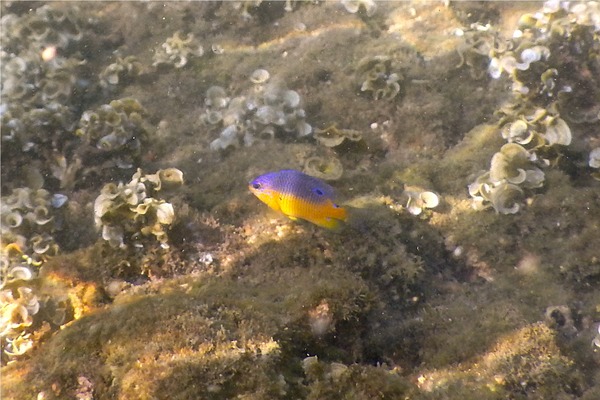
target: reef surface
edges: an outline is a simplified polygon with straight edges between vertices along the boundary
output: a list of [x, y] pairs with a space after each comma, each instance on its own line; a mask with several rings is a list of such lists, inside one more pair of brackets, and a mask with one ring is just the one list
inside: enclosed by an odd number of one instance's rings
[[[2, 2], [1, 195], [1, 260], [2, 399], [595, 399], [600, 398], [600, 5], [596, 3], [489, 2], [259, 1], [229, 2]], [[293, 168], [328, 181], [356, 218], [343, 229], [332, 231], [277, 215], [248, 192], [247, 183], [264, 172]]]

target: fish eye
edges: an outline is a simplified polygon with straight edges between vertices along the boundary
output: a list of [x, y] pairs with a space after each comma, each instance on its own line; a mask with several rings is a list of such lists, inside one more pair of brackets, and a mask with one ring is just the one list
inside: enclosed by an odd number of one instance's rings
[[315, 191], [314, 192], [319, 196], [323, 196], [324, 194], [324, 193], [321, 189], [317, 188], [313, 190]]
[[261, 188], [261, 184], [259, 183], [252, 183], [252, 187], [255, 189], [259, 189]]
[[340, 206], [339, 205], [334, 203], [333, 206], [335, 208], [339, 208]]

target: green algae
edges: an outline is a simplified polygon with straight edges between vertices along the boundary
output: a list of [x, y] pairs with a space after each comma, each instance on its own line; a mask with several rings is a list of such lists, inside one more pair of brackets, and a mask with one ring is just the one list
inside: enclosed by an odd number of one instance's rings
[[[358, 321], [354, 317], [367, 311], [360, 290], [350, 288], [357, 285], [351, 275], [339, 270], [314, 272], [321, 277], [316, 285], [312, 285], [314, 276], [294, 274], [281, 277], [278, 283], [264, 281], [259, 284], [229, 278], [201, 280], [182, 278], [150, 294], [121, 294], [110, 309], [99, 311], [71, 323], [69, 328], [53, 336], [33, 360], [35, 368], [29, 374], [25, 384], [8, 388], [4, 394], [18, 398], [42, 391], [52, 397], [52, 390], [67, 393], [73, 390], [77, 376], [85, 376], [93, 382], [97, 396], [116, 396], [120, 398], [155, 396], [163, 397], [172, 395], [173, 382], [197, 382], [191, 386], [178, 391], [177, 398], [192, 398], [199, 393], [214, 393], [215, 398], [228, 398], [246, 393], [270, 393], [276, 398], [285, 398], [287, 383], [277, 376], [282, 354], [290, 351], [285, 340], [276, 341], [272, 338], [283, 334], [291, 321], [305, 321], [305, 310], [317, 299], [328, 298], [334, 318], [344, 321]], [[303, 328], [306, 336], [312, 336], [308, 324], [299, 322], [295, 327], [295, 335]], [[345, 297], [352, 293], [358, 298], [352, 299]], [[357, 308], [348, 308], [353, 301]]]
[[[64, 186], [72, 200], [59, 238], [62, 254], [46, 262], [41, 276], [49, 296], [68, 296], [69, 324], [35, 329], [37, 346], [28, 356], [3, 368], [3, 394], [9, 398], [66, 398], [92, 393], [95, 398], [320, 398], [411, 398], [415, 399], [596, 398], [598, 369], [590, 345], [597, 322], [599, 266], [596, 254], [598, 202], [596, 186], [576, 174], [577, 157], [568, 169], [547, 171], [544, 190], [528, 194], [519, 216], [475, 212], [469, 203], [465, 185], [484, 168], [504, 142], [501, 127], [490, 119], [508, 92], [503, 83], [488, 82], [480, 46], [472, 48], [458, 68], [457, 48], [464, 39], [447, 33], [467, 23], [505, 24], [499, 38], [509, 38], [516, 24], [514, 5], [484, 5], [485, 22], [462, 10], [464, 5], [381, 3], [373, 17], [342, 14], [337, 3], [295, 4], [289, 13], [281, 6], [265, 2], [249, 8], [247, 21], [229, 3], [173, 4], [158, 11], [153, 4], [90, 5], [91, 22], [79, 29], [97, 31], [86, 42], [88, 57], [88, 79], [96, 85], [93, 73], [105, 71], [118, 44], [120, 57], [134, 57], [149, 67], [153, 48], [179, 29], [201, 38], [206, 50], [216, 44], [223, 52], [205, 54], [174, 71], [162, 68], [119, 83], [120, 94], [144, 104], [150, 124], [159, 126], [135, 161], [149, 171], [173, 165], [185, 172], [187, 185], [173, 202], [179, 218], [168, 230], [170, 248], [112, 249], [94, 239], [91, 202], [107, 178]], [[312, 157], [330, 156], [311, 138], [290, 142], [271, 141], [216, 154], [207, 150], [212, 138], [198, 122], [204, 92], [216, 84], [233, 93], [241, 93], [252, 70], [263, 68], [304, 98], [309, 123], [324, 127], [329, 120], [362, 132], [360, 147], [333, 149], [345, 172], [334, 184], [346, 200], [368, 198], [359, 222], [336, 234], [282, 219], [265, 211], [246, 191], [246, 181], [263, 172], [284, 168], [300, 169]], [[374, 101], [372, 96], [353, 96], [361, 82], [360, 61], [380, 55], [392, 59], [386, 74], [402, 73], [402, 101]], [[416, 218], [405, 211], [401, 201], [404, 185], [416, 185], [441, 194], [442, 204]], [[109, 28], [128, 13], [144, 18], [146, 31], [121, 26], [114, 34]], [[554, 307], [569, 313], [573, 322], [566, 328], [545, 314]], [[113, 101], [92, 87], [84, 110]], [[19, 187], [3, 167], [3, 185]], [[50, 142], [41, 142], [46, 159], [53, 154]], [[9, 160], [15, 168], [28, 162], [28, 157]], [[121, 171], [110, 179], [128, 179], [132, 173]], [[314, 369], [305, 368], [309, 359], [315, 359]], [[83, 176], [97, 176], [92, 167]], [[92, 21], [104, 21], [101, 30]]]

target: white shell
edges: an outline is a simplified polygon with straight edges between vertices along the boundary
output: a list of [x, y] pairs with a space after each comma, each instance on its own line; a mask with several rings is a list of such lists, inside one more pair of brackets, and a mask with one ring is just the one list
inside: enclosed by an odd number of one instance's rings
[[63, 206], [68, 200], [68, 197], [63, 194], [57, 193], [52, 196], [51, 201], [51, 205], [55, 208], [59, 208]]
[[288, 90], [283, 93], [283, 99], [284, 105], [290, 108], [294, 108], [298, 106], [300, 102], [300, 97], [298, 93], [296, 91], [292, 90]]
[[12, 279], [15, 280], [29, 280], [33, 278], [33, 274], [31, 270], [29, 268], [22, 266], [14, 266], [10, 271], [10, 275], [12, 275]]
[[518, 212], [520, 208], [520, 205], [518, 199], [523, 193], [521, 188], [514, 184], [504, 183], [494, 188], [491, 194], [491, 201], [492, 205], [496, 211], [502, 214], [514, 214]]
[[264, 83], [268, 81], [270, 77], [270, 75], [268, 71], [264, 69], [256, 69], [250, 76], [250, 81], [255, 84], [260, 84]]
[[22, 224], [23, 218], [21, 215], [18, 211], [14, 211], [14, 212], [7, 213], [7, 214], [3, 216], [3, 223], [10, 228], [16, 228], [20, 226]]
[[556, 118], [549, 124], [544, 135], [544, 137], [550, 145], [556, 144], [568, 146], [571, 142], [572, 138], [571, 130], [564, 120], [560, 118]]
[[158, 205], [156, 209], [157, 221], [161, 224], [167, 224], [167, 225], [172, 223], [174, 219], [174, 211], [173, 207], [171, 203], [163, 203]]
[[599, 147], [592, 150], [589, 155], [589, 166], [592, 168], [600, 168], [600, 147]]
[[439, 204], [439, 197], [435, 193], [427, 191], [420, 193], [420, 200], [422, 201], [424, 209], [425, 208], [434, 208], [438, 206]]
[[336, 158], [326, 158], [315, 156], [307, 159], [305, 163], [304, 170], [305, 173], [311, 176], [326, 180], [338, 180], [343, 174], [343, 167], [340, 161]]
[[526, 171], [526, 178], [522, 186], [526, 188], [538, 188], [544, 185], [543, 184], [545, 179], [545, 175], [543, 171], [538, 168], [533, 168], [535, 169], [530, 169]]

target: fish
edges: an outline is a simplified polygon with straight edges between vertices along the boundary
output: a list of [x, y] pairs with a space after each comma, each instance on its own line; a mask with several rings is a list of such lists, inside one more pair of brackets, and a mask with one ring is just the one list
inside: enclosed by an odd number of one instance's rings
[[334, 188], [317, 178], [305, 174], [299, 171], [290, 169], [266, 173], [249, 182], [249, 190], [259, 199], [271, 208], [283, 214], [292, 220], [304, 220], [324, 228], [336, 229], [342, 226], [347, 220], [348, 215], [346, 209], [335, 202], [335, 193]]

